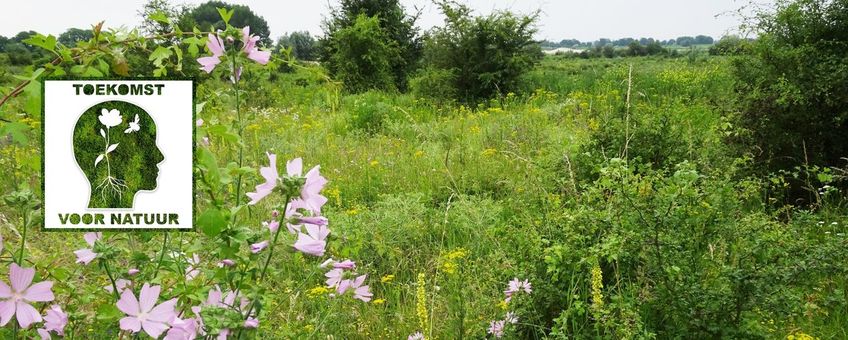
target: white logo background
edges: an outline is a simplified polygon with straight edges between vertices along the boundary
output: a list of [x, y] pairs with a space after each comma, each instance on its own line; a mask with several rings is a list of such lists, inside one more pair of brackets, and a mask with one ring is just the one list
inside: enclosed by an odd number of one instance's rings
[[[46, 80], [44, 92], [44, 189], [45, 229], [79, 228], [192, 228], [193, 178], [192, 174], [193, 148], [193, 97], [192, 80], [143, 80], [139, 81], [107, 80], [86, 81], [76, 80]], [[84, 111], [95, 104], [111, 100], [122, 100], [136, 105], [147, 111], [157, 125], [156, 143], [165, 160], [158, 164], [159, 172], [156, 189], [151, 191], [137, 191], [132, 209], [101, 209], [87, 208], [91, 189], [87, 179], [74, 158], [73, 135], [75, 124]], [[73, 84], [165, 84], [161, 95], [133, 95], [93, 95], [77, 94]], [[141, 213], [150, 214], [175, 213], [179, 215], [179, 225], [110, 225], [110, 213], [122, 213]], [[106, 225], [60, 224], [59, 213], [104, 213]], [[124, 117], [125, 122], [133, 117]]]

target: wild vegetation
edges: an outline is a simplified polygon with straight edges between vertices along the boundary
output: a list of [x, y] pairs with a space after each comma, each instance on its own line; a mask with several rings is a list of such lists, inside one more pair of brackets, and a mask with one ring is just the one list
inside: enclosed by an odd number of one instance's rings
[[[684, 58], [649, 56], [591, 59], [541, 55], [533, 40], [534, 18], [504, 12], [481, 17], [452, 3], [442, 3], [447, 23], [418, 36], [413, 19], [395, 0], [345, 0], [329, 19], [327, 35], [319, 38], [319, 63], [297, 60], [303, 50], [293, 37], [277, 53], [235, 22], [239, 9], [216, 8], [220, 21], [209, 20], [220, 32], [181, 27], [183, 18], [154, 4], [148, 18], [160, 28], [147, 34], [96, 27], [72, 45], [37, 33], [22, 41], [44, 54], [27, 67], [3, 61], [0, 142], [2, 267], [10, 267], [10, 280], [0, 279], [0, 333], [5, 337], [131, 338], [272, 338], [434, 339], [477, 338], [562, 339], [742, 338], [839, 339], [848, 337], [848, 252], [844, 123], [848, 1], [798, 0], [762, 15], [759, 39]], [[60, 74], [83, 77], [197, 75], [196, 230], [189, 232], [41, 232], [40, 80]]]

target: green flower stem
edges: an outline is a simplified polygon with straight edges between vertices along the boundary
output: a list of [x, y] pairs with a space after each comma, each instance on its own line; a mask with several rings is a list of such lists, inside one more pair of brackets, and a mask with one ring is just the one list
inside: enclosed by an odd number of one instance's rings
[[[231, 53], [233, 85], [233, 89], [235, 93], [235, 101], [238, 129], [238, 135], [240, 140], [243, 138], [243, 126], [242, 117], [240, 109], [239, 86], [240, 78], [235, 75], [238, 71], [237, 52], [235, 48], [231, 48]], [[241, 193], [242, 175], [240, 171], [236, 180], [236, 194], [235, 199], [236, 205], [239, 205], [241, 200]], [[238, 165], [240, 169], [243, 165], [243, 141], [240, 141], [238, 150]]]
[[104, 269], [107, 275], [110, 280], [113, 290], [113, 293], [117, 301], [120, 299], [118, 291], [115, 280], [108, 265], [108, 262], [104, 259], [100, 259], [100, 263], [101, 265]]
[[19, 253], [17, 264], [20, 266], [23, 266], [24, 253], [26, 240], [29, 221], [28, 220], [29, 215], [25, 208], [21, 211], [23, 211], [23, 231], [21, 239], [21, 243]]
[[[264, 279], [269, 265], [274, 252], [275, 246], [278, 240], [279, 235], [282, 229], [286, 227], [284, 226], [285, 220], [285, 210], [286, 212], [291, 198], [289, 195], [285, 195], [285, 201], [286, 203], [282, 211], [279, 212], [279, 218], [278, 216], [279, 225], [274, 235], [273, 240], [269, 246], [269, 250], [261, 271], [259, 279], [258, 278], [257, 283], [261, 283]], [[255, 307], [258, 296], [255, 295], [250, 304], [245, 315], [245, 320], [249, 318]], [[240, 330], [237, 339], [241, 339], [241, 332]]]
[[167, 246], [169, 233], [167, 231], [164, 233], [164, 237], [163, 242], [158, 261], [157, 262], [156, 268], [153, 275], [153, 279], [155, 279], [158, 275], [159, 270], [164, 257], [164, 254]]

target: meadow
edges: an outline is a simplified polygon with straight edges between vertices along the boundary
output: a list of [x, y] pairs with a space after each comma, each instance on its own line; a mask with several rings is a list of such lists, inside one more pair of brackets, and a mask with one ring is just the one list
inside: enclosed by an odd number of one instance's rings
[[[93, 29], [93, 37], [68, 48], [51, 36], [33, 35], [23, 42], [43, 49], [48, 57], [29, 66], [8, 66], [0, 53], [0, 81], [3, 85], [0, 120], [0, 259], [11, 275], [0, 279], [0, 336], [6, 338], [163, 339], [590, 339], [848, 339], [848, 248], [845, 185], [848, 169], [809, 162], [780, 171], [763, 171], [756, 133], [744, 120], [746, 109], [739, 71], [743, 56], [708, 55], [703, 48], [665, 56], [597, 58], [534, 54], [518, 42], [512, 47], [538, 60], [517, 53], [496, 62], [527, 65], [529, 72], [514, 71], [513, 89], [472, 100], [422, 95], [452, 90], [426, 84], [446, 79], [438, 66], [454, 62], [453, 49], [437, 45], [423, 76], [411, 73], [410, 90], [397, 90], [389, 65], [370, 73], [337, 57], [341, 66], [296, 60], [289, 51], [260, 50], [249, 29], [230, 25], [233, 10], [217, 9], [225, 30], [212, 32], [174, 30], [148, 39], [133, 31]], [[190, 74], [196, 78], [195, 229], [190, 231], [49, 232], [42, 230], [41, 140], [41, 79], [57, 76], [98, 77], [129, 74], [160, 77]], [[531, 41], [533, 19], [500, 14], [483, 18], [446, 7], [450, 27], [494, 27]], [[368, 28], [380, 32], [378, 17], [360, 16], [339, 34], [368, 46]], [[454, 41], [463, 35], [446, 29], [435, 33], [434, 44]], [[350, 81], [364, 86], [376, 79], [384, 83], [368, 91], [349, 89]], [[156, 11], [150, 19], [170, 26], [172, 20]], [[493, 89], [474, 83], [466, 86], [483, 95]]]

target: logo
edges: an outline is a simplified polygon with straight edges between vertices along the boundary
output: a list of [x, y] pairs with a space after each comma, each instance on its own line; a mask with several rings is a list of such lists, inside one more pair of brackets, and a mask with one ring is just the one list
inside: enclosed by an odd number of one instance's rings
[[193, 82], [189, 80], [47, 80], [44, 84], [43, 140], [44, 216], [46, 229], [190, 229], [193, 223], [193, 155], [194, 141]]

